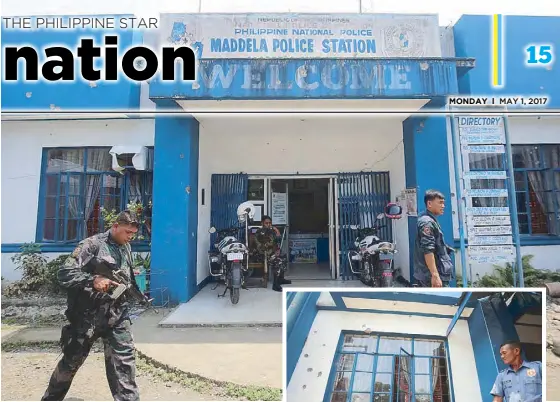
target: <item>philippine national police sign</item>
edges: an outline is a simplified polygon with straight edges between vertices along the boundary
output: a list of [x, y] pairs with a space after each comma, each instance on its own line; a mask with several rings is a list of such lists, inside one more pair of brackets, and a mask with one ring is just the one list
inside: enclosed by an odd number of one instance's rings
[[162, 14], [160, 32], [165, 36], [160, 38], [160, 45], [188, 45], [195, 49], [199, 59], [239, 59], [272, 58], [276, 59], [289, 58], [295, 59], [310, 58], [338, 58], [441, 57], [438, 19], [437, 15], [425, 15], [365, 14], [359, 15], [279, 14]]

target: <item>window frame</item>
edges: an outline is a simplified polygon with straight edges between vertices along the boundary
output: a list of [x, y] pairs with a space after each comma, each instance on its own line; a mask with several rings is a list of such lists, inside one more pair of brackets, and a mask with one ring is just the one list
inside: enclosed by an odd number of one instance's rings
[[[130, 177], [128, 174], [121, 174], [116, 171], [112, 170], [100, 172], [87, 172], [88, 152], [91, 149], [101, 149], [106, 148], [108, 153], [112, 146], [98, 145], [100, 146], [76, 146], [42, 147], [42, 155], [40, 177], [38, 200], [38, 208], [35, 239], [38, 244], [53, 246], [75, 246], [82, 240], [79, 235], [77, 240], [48, 240], [43, 238], [46, 218], [47, 185], [49, 176], [67, 177], [74, 176], [80, 176], [82, 179], [80, 185], [80, 193], [77, 197], [83, 199], [85, 190], [83, 178], [89, 175], [97, 175], [110, 176], [122, 180], [119, 197], [120, 197], [120, 210], [124, 209], [128, 202], [129, 193], [128, 188]], [[49, 151], [54, 150], [83, 150], [84, 154], [83, 166], [83, 170], [79, 172], [71, 172], [47, 173]], [[143, 171], [142, 179], [146, 184], [148, 172], [152, 174], [152, 187], [148, 192], [143, 194], [143, 204], [148, 199], [153, 199], [153, 169]], [[145, 248], [149, 245], [150, 239], [144, 239], [140, 240], [136, 239], [130, 244], [137, 247]], [[57, 207], [56, 211], [58, 215], [58, 210], [61, 187], [59, 182], [57, 189], [56, 199]], [[68, 213], [68, 206], [65, 206], [64, 217], [60, 218], [55, 218], [55, 222], [66, 221]], [[82, 220], [79, 220], [77, 231], [83, 230], [83, 226], [88, 224]], [[55, 237], [57, 237], [58, 231], [58, 224], [55, 224]], [[68, 200], [68, 186], [65, 186], [66, 198]], [[102, 186], [99, 197], [103, 198], [104, 194]], [[154, 146], [146, 146], [146, 148], [153, 150]], [[104, 230], [100, 228], [98, 233], [102, 233]], [[65, 233], [67, 229], [67, 225], [65, 225]]]
[[[442, 341], [445, 349], [445, 357], [447, 372], [450, 402], [455, 402], [453, 379], [449, 352], [448, 337], [430, 335], [394, 333], [381, 332], [377, 331], [366, 334], [362, 331], [344, 330], [340, 331], [339, 340], [333, 357], [328, 380], [324, 393], [323, 402], [330, 402], [333, 395], [335, 393], [334, 388], [337, 372], [348, 372], [351, 374], [347, 393], [346, 402], [351, 402], [352, 394], [361, 392], [353, 392], [353, 383], [356, 372], [366, 372], [356, 370], [358, 358], [354, 358], [351, 371], [347, 370], [337, 370], [337, 366], [339, 355], [344, 354], [366, 354], [374, 357], [372, 372], [367, 374], [372, 374], [372, 386], [370, 392], [370, 397], [375, 396], [375, 380], [377, 376], [377, 365], [378, 361], [377, 356], [399, 356], [399, 354], [383, 353], [379, 354], [379, 341], [380, 337], [398, 337], [410, 339], [411, 346], [410, 353], [404, 352], [414, 358], [434, 358], [434, 356], [420, 355], [414, 355], [414, 339]], [[377, 338], [375, 348], [375, 352], [343, 352], [344, 339], [348, 335], [366, 335]], [[410, 374], [412, 379], [410, 388], [413, 392], [409, 393], [412, 401], [416, 395], [415, 385], [416, 369], [415, 359], [411, 367]], [[391, 373], [391, 389], [390, 393], [384, 392], [377, 393], [393, 396], [395, 391], [395, 371]], [[431, 373], [421, 373], [420, 375], [432, 377]], [[387, 374], [385, 371], [380, 374]], [[344, 390], [339, 393], [343, 394]], [[401, 354], [403, 350], [401, 346]]]
[[[527, 216], [528, 233], [520, 233], [521, 238], [536, 239], [540, 238], [547, 239], [553, 238], [560, 239], [560, 234], [555, 234], [551, 233], [545, 234], [540, 233], [536, 234], [533, 234], [530, 203], [530, 195], [528, 173], [531, 172], [542, 172], [545, 176], [545, 180], [550, 180], [550, 175], [554, 176], [554, 172], [560, 172], [560, 167], [556, 168], [548, 165], [548, 161], [546, 159], [545, 148], [548, 146], [558, 146], [558, 144], [541, 143], [543, 144], [513, 144], [511, 148], [527, 146], [538, 148], [539, 160], [542, 166], [537, 168], [514, 168], [514, 174], [519, 173], [523, 174], [524, 187], [521, 191], [515, 186], [516, 197], [518, 193], [523, 193], [525, 197], [525, 201], [526, 213], [520, 214]], [[559, 212], [559, 207], [556, 202], [553, 202], [554, 207], [554, 211], [548, 211], [545, 215], [548, 220], [548, 215], [554, 213], [557, 217]], [[560, 189], [553, 189], [551, 188], [550, 193], [560, 193]], [[518, 206], [518, 217], [520, 215]], [[515, 184], [515, 178], [513, 178], [514, 182]]]
[[[519, 213], [519, 204], [517, 214], [519, 220], [519, 215], [526, 215], [529, 233], [520, 233], [520, 239], [522, 243], [542, 241], [546, 243], [548, 241], [560, 242], [560, 234], [533, 234], [532, 229], [531, 222], [530, 195], [528, 179], [528, 172], [543, 172], [549, 181], [547, 173], [550, 172], [553, 176], [555, 171], [560, 173], [560, 167], [556, 168], [548, 166], [544, 151], [547, 146], [558, 146], [558, 144], [550, 143], [539, 143], [535, 144], [512, 144], [512, 152], [515, 147], [538, 147], [539, 159], [543, 166], [536, 168], [513, 168], [514, 174], [522, 172], [525, 185], [523, 189], [519, 189], [515, 184], [515, 177], [505, 179], [507, 189], [508, 181], [513, 179], [516, 197], [518, 193], [524, 193], [527, 213]], [[496, 171], [503, 170], [507, 172], [507, 154], [502, 160], [504, 165], [502, 169], [470, 169], [473, 171]], [[554, 213], [557, 217], [560, 212], [560, 207], [554, 201], [554, 211], [547, 212], [548, 215]], [[556, 189], [551, 189], [550, 192], [555, 194], [560, 192], [560, 188]]]

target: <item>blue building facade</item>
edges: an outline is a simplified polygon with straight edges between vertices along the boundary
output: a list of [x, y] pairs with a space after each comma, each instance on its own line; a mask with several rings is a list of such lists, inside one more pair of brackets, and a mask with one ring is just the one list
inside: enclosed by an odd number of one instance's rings
[[[2, 130], [18, 141], [26, 137], [27, 125], [31, 123], [41, 150], [42, 166], [28, 168], [38, 180], [28, 184], [29, 193], [19, 194], [14, 171], [1, 179], [14, 189], [3, 197], [28, 197], [36, 185], [36, 209], [35, 230], [11, 234], [8, 212], [4, 221], [2, 253], [7, 257], [18, 251], [23, 243], [38, 242], [46, 253], [66, 253], [83, 237], [103, 228], [97, 209], [103, 205], [123, 208], [130, 201], [153, 202], [151, 243], [139, 241], [134, 247], [138, 251], [151, 251], [151, 270], [165, 274], [152, 276], [152, 287], [165, 289], [172, 302], [187, 302], [209, 281], [204, 253], [208, 246], [207, 226], [230, 226], [236, 217], [231, 205], [245, 198], [252, 175], [276, 175], [329, 177], [337, 209], [332, 222], [336, 232], [329, 238], [333, 279], [352, 279], [342, 256], [351, 242], [351, 234], [343, 228], [352, 223], [349, 204], [359, 204], [360, 213], [375, 217], [386, 202], [393, 201], [404, 187], [417, 189], [417, 209], [423, 209], [422, 193], [429, 188], [439, 188], [453, 204], [454, 185], [448, 121], [443, 115], [413, 115], [409, 112], [396, 123], [399, 131], [393, 135], [402, 138], [402, 157], [385, 169], [374, 169], [368, 177], [358, 166], [309, 168], [290, 160], [291, 170], [255, 169], [241, 163], [227, 168], [212, 168], [210, 160], [222, 158], [205, 149], [204, 113], [199, 110], [246, 110], [261, 113], [282, 103], [288, 108], [306, 107], [321, 112], [338, 109], [348, 111], [364, 101], [386, 110], [411, 106], [417, 110], [445, 111], [447, 96], [549, 96], [541, 111], [558, 107], [558, 70], [556, 66], [528, 66], [525, 61], [530, 44], [557, 44], [558, 19], [545, 17], [504, 17], [504, 86], [492, 87], [491, 16], [463, 16], [452, 29], [439, 29], [436, 16], [422, 16], [433, 29], [423, 32], [423, 53], [412, 45], [405, 36], [377, 42], [377, 50], [357, 42], [355, 52], [345, 57], [319, 54], [282, 53], [282, 42], [273, 40], [267, 57], [257, 52], [232, 52], [216, 42], [205, 42], [184, 27], [196, 24], [200, 37], [204, 18], [220, 18], [229, 22], [228, 16], [196, 17], [180, 15], [163, 15], [157, 31], [118, 31], [120, 50], [139, 44], [191, 44], [200, 54], [196, 83], [180, 80], [165, 83], [157, 76], [142, 85], [122, 78], [117, 83], [60, 83], [2, 82]], [[550, 255], [560, 243], [558, 220], [560, 181], [557, 149], [560, 142], [553, 134], [554, 119], [522, 120], [514, 138], [520, 139], [517, 190], [524, 209], [519, 211], [523, 245], [545, 269]], [[151, 162], [149, 168], [121, 177], [111, 167], [109, 156], [99, 157], [95, 147], [119, 145], [95, 137], [116, 125], [135, 125], [122, 129], [121, 143], [128, 142], [137, 134]], [[108, 31], [16, 31], [2, 28], [3, 46], [29, 44], [40, 48], [50, 43], [76, 47], [81, 35], [91, 35], [98, 43]], [[94, 208], [87, 189], [95, 182], [89, 175], [88, 160], [104, 160], [94, 171], [107, 176], [114, 189], [107, 193], [101, 192]], [[58, 156], [58, 160], [80, 164], [70, 170], [82, 179], [74, 190], [69, 176], [49, 161], [69, 146], [82, 156]], [[441, 223], [448, 244], [458, 240], [456, 214], [444, 214]], [[416, 218], [410, 215], [397, 231], [410, 251], [414, 240]], [[239, 185], [218, 202], [213, 200], [222, 190], [211, 175], [226, 174]], [[543, 160], [531, 166], [521, 160], [526, 147], [537, 149]], [[386, 26], [391, 18], [402, 18], [406, 27], [406, 16], [339, 16], [343, 18], [380, 18], [372, 23]], [[60, 121], [67, 135], [45, 129], [45, 144], [39, 135], [43, 120], [47, 128]], [[404, 253], [400, 263], [405, 277], [411, 278], [409, 253]], [[550, 183], [537, 188], [536, 169], [551, 177]], [[534, 144], [525, 137], [532, 126], [543, 135]], [[56, 115], [23, 115], [15, 111], [60, 112]], [[349, 194], [350, 183], [375, 183], [371, 187], [356, 184]], [[86, 207], [72, 209], [72, 198]], [[81, 138], [71, 137], [70, 131], [80, 131]], [[358, 56], [369, 48], [374, 54]], [[352, 159], [351, 155], [340, 154], [342, 159]], [[155, 110], [166, 114], [149, 115]], [[207, 56], [211, 50], [220, 56]], [[227, 124], [220, 131], [226, 136]], [[341, 143], [346, 133], [339, 133]]]

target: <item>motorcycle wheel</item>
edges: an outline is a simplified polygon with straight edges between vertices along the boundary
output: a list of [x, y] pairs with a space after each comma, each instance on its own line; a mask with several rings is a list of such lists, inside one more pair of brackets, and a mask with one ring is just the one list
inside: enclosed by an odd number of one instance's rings
[[236, 304], [239, 302], [240, 294], [240, 288], [231, 288], [230, 293], [230, 297], [231, 303], [235, 305]]
[[240, 293], [240, 289], [242, 281], [242, 275], [243, 275], [240, 263], [234, 263], [231, 268], [232, 270], [232, 281], [230, 291], [230, 298], [231, 302], [235, 305], [239, 302]]
[[369, 264], [365, 264], [361, 266], [362, 270], [361, 273], [359, 277], [359, 278], [361, 282], [365, 285], [369, 287], [376, 287], [376, 282], [375, 280], [369, 272], [370, 266], [369, 268]]

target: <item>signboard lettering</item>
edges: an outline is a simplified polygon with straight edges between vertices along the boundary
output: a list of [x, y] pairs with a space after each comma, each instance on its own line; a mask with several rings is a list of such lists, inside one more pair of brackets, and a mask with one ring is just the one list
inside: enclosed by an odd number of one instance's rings
[[484, 153], [482, 154], [491, 153], [505, 153], [505, 147], [502, 145], [463, 145], [462, 148], [463, 152], [474, 153]]
[[469, 236], [468, 241], [470, 245], [493, 245], [512, 244], [513, 241], [511, 236]]
[[373, 90], [378, 91], [411, 90], [415, 76], [410, 76], [411, 66], [403, 63], [366, 65], [358, 62], [341, 62], [337, 60], [327, 61], [297, 62], [295, 66], [277, 62], [265, 63], [258, 60], [226, 63], [210, 60], [203, 60], [199, 62], [198, 73], [198, 79], [190, 84], [194, 92], [218, 89], [226, 90], [240, 88], [245, 90], [258, 89], [285, 90], [300, 89], [304, 91], [333, 90]]
[[501, 215], [510, 215], [509, 207], [467, 207], [466, 210], [467, 215], [476, 216]]
[[468, 228], [469, 236], [489, 236], [512, 235], [512, 226], [472, 226]]
[[505, 255], [495, 254], [493, 255], [469, 255], [469, 259], [473, 262], [480, 264], [497, 264], [501, 263], [501, 264], [509, 262], [513, 262], [515, 259], [515, 255]]
[[499, 144], [505, 142], [505, 137], [500, 134], [465, 134], [461, 136], [461, 141], [467, 144]]
[[504, 188], [472, 188], [472, 180], [506, 180], [508, 176], [505, 170], [495, 171], [471, 171], [471, 161], [470, 154], [490, 154], [486, 158], [494, 158], [505, 153], [505, 126], [503, 117], [489, 116], [461, 116], [456, 119], [461, 152], [462, 168], [461, 176], [466, 198], [466, 217], [466, 230], [468, 235], [469, 249], [468, 253], [470, 262], [480, 264], [512, 261], [513, 255], [513, 232], [511, 224], [511, 216], [509, 207], [473, 207], [474, 202], [473, 198], [508, 198], [509, 192]]
[[505, 171], [471, 171], [469, 172], [465, 172], [463, 176], [464, 178], [468, 180], [475, 179], [506, 179], [507, 175]]
[[493, 254], [512, 255], [516, 252], [512, 245], [485, 245], [483, 246], [473, 246], [469, 247], [469, 254], [474, 255]]
[[466, 192], [467, 196], [474, 197], [507, 197], [508, 193], [507, 189], [467, 189]]
[[160, 45], [189, 45], [195, 50], [199, 59], [290, 58], [296, 59], [309, 58], [336, 58], [441, 57], [438, 17], [434, 15], [378, 14], [345, 15], [297, 14], [290, 15], [280, 14], [162, 14], [160, 20], [160, 31], [164, 33], [160, 40]]
[[468, 216], [467, 221], [469, 226], [494, 226], [511, 225], [511, 219], [509, 215], [504, 216]]

